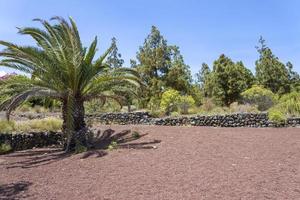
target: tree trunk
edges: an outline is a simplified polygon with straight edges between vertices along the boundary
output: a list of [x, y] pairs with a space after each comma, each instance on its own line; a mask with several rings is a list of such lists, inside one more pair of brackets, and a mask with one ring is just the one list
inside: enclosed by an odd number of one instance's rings
[[[62, 109], [63, 125], [62, 129], [64, 136], [65, 134], [66, 141], [64, 145], [66, 151], [74, 151], [76, 147], [76, 146], [80, 146], [87, 147], [87, 139], [86, 135], [87, 131], [85, 122], [84, 118], [85, 112], [82, 98], [78, 97], [75, 96], [72, 108], [70, 110], [68, 103], [69, 103], [67, 99], [66, 98], [63, 102]], [[68, 122], [72, 122], [72, 120], [70, 121], [73, 117], [73, 121], [71, 128], [68, 124]]]
[[128, 112], [131, 112], [131, 104], [129, 104], [127, 105], [128, 109]]

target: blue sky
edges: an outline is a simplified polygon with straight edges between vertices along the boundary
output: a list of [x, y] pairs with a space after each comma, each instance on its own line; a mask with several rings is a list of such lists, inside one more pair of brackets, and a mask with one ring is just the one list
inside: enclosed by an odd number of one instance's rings
[[[206, 62], [211, 66], [213, 62], [222, 52], [236, 61], [242, 60], [247, 67], [254, 71], [255, 61], [258, 57], [255, 47], [261, 34], [266, 40], [268, 45], [283, 62], [291, 61], [296, 71], [300, 72], [300, 1], [294, 0], [191, 0], [151, 0], [146, 1], [138, 0], [105, 0], [33, 0], [0, 0], [0, 39], [14, 42], [20, 44], [33, 44], [28, 37], [18, 35], [15, 27], [30, 26], [36, 26], [37, 22], [32, 22], [33, 17], [47, 19], [55, 15], [66, 17], [71, 16], [76, 20], [84, 44], [88, 45], [97, 34], [100, 40], [99, 53], [103, 52], [109, 45], [112, 37], [117, 37], [119, 49], [127, 65], [130, 59], [135, 57], [138, 48], [150, 31], [151, 25], [157, 26], [169, 43], [178, 45], [184, 57], [186, 63], [190, 66], [193, 73], [197, 72], [200, 68], [201, 63]], [[0, 66], [0, 71], [8, 71], [8, 70]]]

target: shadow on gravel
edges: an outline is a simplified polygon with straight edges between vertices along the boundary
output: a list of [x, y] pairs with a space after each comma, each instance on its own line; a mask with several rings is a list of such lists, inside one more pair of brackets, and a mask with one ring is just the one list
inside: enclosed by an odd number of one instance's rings
[[115, 142], [117, 143], [117, 147], [115, 148], [122, 149], [153, 149], [155, 148], [154, 144], [157, 144], [161, 142], [160, 140], [154, 140], [147, 142], [140, 142], [132, 143], [132, 141], [136, 141], [145, 136], [149, 134], [148, 133], [135, 135], [135, 134], [130, 131], [132, 130], [126, 130], [116, 133], [115, 130], [109, 129], [106, 130], [102, 132], [100, 131], [99, 130], [93, 140], [93, 146], [94, 146], [93, 150], [91, 150], [83, 154], [82, 159], [83, 159], [87, 158], [91, 156], [102, 157], [108, 154], [106, 150], [113, 143], [111, 142]]
[[[102, 132], [99, 130], [93, 139], [93, 148], [82, 155], [81, 160], [92, 156], [97, 158], [102, 157], [108, 154], [107, 150], [109, 146], [112, 142], [117, 142], [117, 149], [152, 149], [157, 148], [153, 145], [162, 142], [159, 140], [154, 140], [147, 142], [133, 142], [147, 135], [148, 134], [142, 134], [136, 135], [132, 134], [130, 130], [126, 130], [116, 133], [116, 131], [111, 129], [107, 129]], [[6, 169], [15, 168], [30, 168], [37, 167], [45, 165], [56, 162], [74, 155], [75, 154], [70, 153], [66, 153], [60, 149], [56, 148], [49, 148], [47, 149], [41, 149], [21, 151], [6, 155], [8, 157], [19, 157], [23, 160], [16, 162], [8, 163]]]
[[50, 164], [71, 156], [73, 154], [67, 153], [66, 153], [60, 149], [55, 148], [57, 149], [45, 149], [47, 150], [42, 149], [34, 150], [30, 150], [18, 152], [8, 155], [10, 157], [20, 157], [24, 158], [20, 161], [15, 162], [7, 164], [9, 166], [5, 167], [8, 169], [15, 168], [29, 168], [38, 167], [44, 165]]
[[24, 193], [28, 190], [28, 189], [31, 184], [32, 186], [32, 183], [25, 181], [20, 181], [20, 182], [8, 184], [0, 185], [0, 199], [10, 200], [25, 199], [29, 197], [30, 196]]

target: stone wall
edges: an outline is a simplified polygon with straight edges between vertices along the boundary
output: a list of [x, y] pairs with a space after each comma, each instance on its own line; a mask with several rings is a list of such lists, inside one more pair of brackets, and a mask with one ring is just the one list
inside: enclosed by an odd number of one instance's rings
[[96, 114], [86, 115], [86, 118], [89, 119], [94, 120], [100, 123], [105, 124], [119, 124], [123, 125], [130, 124], [153, 124], [153, 119], [149, 113], [147, 112], [133, 112], [129, 113], [106, 113]]
[[[226, 127], [277, 127], [300, 126], [300, 118], [289, 118], [286, 123], [280, 124], [269, 122], [267, 113], [242, 113], [222, 115], [202, 116], [171, 117], [159, 118], [154, 118], [147, 112], [136, 112], [134, 113], [108, 113], [92, 115], [87, 115], [87, 119], [93, 120], [102, 124], [119, 124], [123, 125], [130, 124], [155, 125], [176, 126], [203, 126]], [[43, 147], [53, 145], [61, 145], [62, 139], [62, 134], [53, 132], [37, 132], [33, 133], [7, 134], [0, 134], [0, 144], [5, 143], [11, 145], [13, 150], [19, 150], [30, 149], [34, 147]]]
[[196, 116], [171, 117], [159, 118], [154, 118], [147, 112], [136, 112], [134, 113], [109, 113], [90, 115], [87, 116], [88, 118], [93, 120], [102, 124], [119, 124], [123, 125], [130, 124], [158, 125], [175, 126], [203, 126], [226, 127], [277, 127], [296, 126], [300, 126], [300, 118], [292, 118], [288, 119], [286, 123], [278, 124], [269, 121], [267, 113], [241, 113], [221, 115], [201, 116], [200, 115]]
[[44, 147], [54, 145], [60, 145], [62, 140], [62, 135], [61, 133], [51, 132], [34, 132], [36, 133], [32, 133], [6, 134], [0, 134], [0, 144], [4, 144], [2, 143], [9, 144], [12, 148], [14, 150], [21, 150], [30, 149], [34, 147]]

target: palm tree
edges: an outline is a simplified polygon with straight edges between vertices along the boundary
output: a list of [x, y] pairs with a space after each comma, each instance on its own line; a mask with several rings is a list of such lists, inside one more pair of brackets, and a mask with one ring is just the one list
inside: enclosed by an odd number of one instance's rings
[[[7, 81], [6, 85], [15, 86], [5, 88], [18, 88], [17, 93], [4, 101], [0, 107], [1, 110], [6, 110], [8, 119], [11, 112], [24, 101], [32, 97], [48, 97], [59, 100], [62, 104], [62, 111], [63, 125], [62, 130], [66, 137], [66, 150], [72, 150], [77, 145], [87, 145], [86, 138], [86, 126], [84, 118], [84, 102], [94, 99], [100, 99], [103, 103], [108, 99], [113, 99], [119, 102], [122, 100], [120, 96], [116, 95], [123, 91], [129, 92], [135, 89], [139, 86], [139, 77], [137, 72], [131, 69], [125, 68], [112, 68], [105, 63], [105, 59], [112, 49], [110, 47], [100, 58], [94, 59], [97, 49], [97, 36], [88, 48], [83, 47], [80, 38], [76, 24], [71, 17], [68, 21], [60, 17], [54, 17], [49, 20], [57, 22], [54, 25], [47, 21], [39, 19], [34, 19], [42, 24], [43, 29], [33, 27], [19, 28], [19, 33], [23, 35], [30, 35], [38, 46], [21, 46], [8, 42], [0, 41], [0, 45], [6, 46], [4, 50], [0, 52], [0, 65], [18, 70], [30, 75], [31, 79], [20, 79], [16, 82]], [[9, 93], [13, 91], [5, 91]]]

